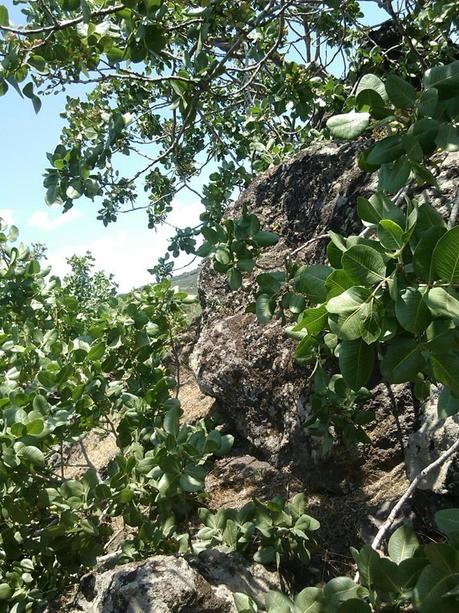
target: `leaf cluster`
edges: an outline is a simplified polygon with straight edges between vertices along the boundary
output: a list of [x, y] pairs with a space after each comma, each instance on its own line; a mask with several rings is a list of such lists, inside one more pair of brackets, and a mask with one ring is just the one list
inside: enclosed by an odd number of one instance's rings
[[[346, 577], [336, 577], [327, 582], [324, 587], [307, 587], [292, 600], [283, 593], [275, 591], [267, 594], [264, 610], [270, 613], [371, 613], [375, 611], [399, 611], [414, 610], [424, 613], [436, 611], [454, 612], [458, 609], [459, 549], [458, 532], [459, 509], [449, 509], [436, 512], [436, 521], [439, 528], [446, 536], [447, 542], [421, 545], [411, 525], [405, 523], [393, 533], [388, 543], [388, 556], [382, 555], [367, 545], [359, 551], [351, 549], [359, 571], [358, 582]], [[237, 593], [233, 596], [238, 613], [253, 613], [259, 610], [257, 603], [244, 593]]]
[[295, 496], [287, 504], [282, 498], [276, 498], [267, 503], [256, 500], [251, 501], [238, 510], [230, 509], [221, 509], [215, 513], [203, 508], [198, 512], [205, 527], [200, 529], [193, 544], [193, 550], [197, 552], [209, 547], [222, 546], [226, 552], [237, 551], [259, 563], [267, 566], [274, 565], [278, 568], [288, 559], [296, 559], [305, 564], [309, 563], [311, 555], [310, 550], [316, 546], [312, 533], [320, 527], [319, 522], [305, 513], [305, 496], [301, 493]]

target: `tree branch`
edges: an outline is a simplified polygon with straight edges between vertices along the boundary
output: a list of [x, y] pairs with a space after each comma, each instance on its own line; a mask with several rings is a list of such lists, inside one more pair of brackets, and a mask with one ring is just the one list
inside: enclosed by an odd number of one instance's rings
[[[56, 32], [78, 24], [84, 21], [84, 16], [80, 15], [79, 17], [69, 20], [58, 22], [54, 25], [50, 26], [45, 26], [38, 28], [29, 29], [25, 28], [16, 28], [4, 25], [0, 25], [0, 31], [10, 32], [19, 36], [27, 36], [39, 34]], [[117, 4], [117, 5], [96, 11], [91, 14], [92, 17], [103, 17], [125, 9], [124, 4]]]
[[372, 549], [377, 549], [385, 535], [397, 517], [401, 509], [405, 503], [410, 497], [420, 482], [424, 478], [432, 471], [440, 466], [449, 458], [459, 450], [459, 440], [458, 440], [450, 447], [436, 460], [423, 469], [413, 480], [406, 491], [394, 507], [386, 520], [378, 531], [371, 545]]

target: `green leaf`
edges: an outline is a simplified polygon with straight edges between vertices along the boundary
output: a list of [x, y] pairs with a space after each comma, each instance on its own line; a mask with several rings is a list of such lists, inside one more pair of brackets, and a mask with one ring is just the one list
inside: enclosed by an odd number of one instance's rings
[[279, 241], [279, 237], [276, 233], [265, 231], [259, 231], [253, 236], [253, 239], [259, 247], [267, 247], [275, 245]]
[[424, 298], [427, 306], [435, 317], [447, 317], [459, 321], [459, 300], [451, 292], [439, 287], [435, 287], [430, 290]]
[[424, 87], [426, 90], [430, 88], [436, 88], [442, 97], [446, 97], [459, 92], [459, 61], [455, 61], [445, 66], [438, 66], [431, 68], [424, 73], [423, 81]]
[[379, 186], [387, 192], [394, 193], [403, 187], [408, 181], [411, 171], [411, 164], [407, 156], [403, 155], [394, 162], [382, 165], [379, 176]]
[[359, 217], [368, 224], [372, 225], [376, 225], [383, 219], [389, 219], [403, 224], [404, 218], [400, 210], [387, 195], [382, 192], [378, 191], [367, 200], [366, 198], [359, 197], [357, 203]]
[[402, 327], [406, 330], [415, 334], [418, 334], [427, 328], [431, 320], [431, 315], [428, 307], [425, 302], [422, 294], [416, 289], [409, 286], [406, 290], [401, 291], [395, 305], [395, 311], [397, 319]]
[[62, 495], [66, 498], [73, 498], [71, 497], [79, 498], [84, 496], [84, 488], [83, 484], [79, 481], [70, 479], [71, 480], [64, 481], [60, 488]]
[[285, 273], [279, 272], [273, 272], [271, 273], [263, 273], [257, 276], [257, 282], [260, 287], [260, 292], [267, 295], [272, 296], [278, 293], [282, 287], [283, 284], [285, 283], [286, 277]]
[[25, 446], [20, 448], [17, 454], [21, 459], [24, 463], [31, 464], [37, 466], [43, 466], [45, 463], [45, 458], [43, 452], [38, 448], [34, 446]]
[[440, 189], [438, 183], [435, 177], [432, 173], [426, 166], [411, 160], [412, 171], [413, 169], [415, 179], [418, 185], [423, 185], [425, 184], [434, 186]]
[[234, 268], [230, 268], [227, 273], [228, 277], [229, 286], [233, 291], [237, 290], [241, 287], [242, 283], [242, 277], [241, 273], [238, 269]]
[[358, 551], [352, 547], [351, 552], [357, 564], [358, 569], [361, 576], [363, 584], [371, 588], [373, 583], [373, 567], [380, 556], [370, 545], [364, 545], [360, 551]]
[[438, 146], [442, 149], [449, 152], [454, 152], [459, 150], [459, 132], [458, 128], [450, 124], [441, 124], [437, 135], [435, 141]]
[[459, 508], [450, 508], [446, 509], [443, 509], [435, 513], [435, 521], [439, 529], [446, 535], [455, 534], [453, 535], [459, 534]]
[[260, 323], [265, 324], [269, 322], [272, 318], [274, 313], [274, 305], [271, 297], [265, 294], [260, 294], [256, 300], [256, 312], [257, 318]]
[[420, 114], [426, 117], [433, 117], [437, 109], [438, 101], [439, 99], [438, 90], [434, 88], [430, 88], [422, 93], [419, 102], [418, 106]]
[[350, 140], [355, 138], [361, 134], [369, 127], [370, 114], [366, 112], [361, 113], [351, 112], [330, 117], [326, 124], [332, 135], [334, 137], [339, 139]]
[[293, 292], [287, 292], [282, 298], [282, 307], [289, 310], [293, 314], [297, 315], [303, 311], [306, 305], [305, 299], [301, 296]]
[[394, 135], [385, 138], [382, 140], [377, 142], [369, 151], [367, 158], [368, 163], [372, 165], [379, 165], [395, 161], [405, 153], [404, 146], [403, 137], [399, 135]]
[[306, 335], [300, 342], [295, 351], [295, 358], [299, 360], [303, 360], [311, 358], [315, 355], [315, 349], [318, 345], [318, 341], [315, 337], [311, 335]]
[[459, 380], [458, 376], [459, 370], [459, 354], [455, 353], [450, 353], [441, 352], [430, 355], [430, 359], [434, 375], [438, 381], [449, 387], [452, 392], [457, 396], [459, 396]]
[[32, 405], [34, 411], [37, 411], [44, 415], [48, 413], [49, 409], [49, 405], [45, 397], [39, 394], [37, 394], [33, 399]]
[[313, 587], [307, 587], [300, 592], [295, 598], [294, 603], [301, 613], [323, 613], [323, 592], [321, 588]]
[[360, 339], [352, 341], [344, 341], [340, 344], [339, 355], [339, 361], [340, 371], [343, 376], [346, 383], [350, 388], [356, 391], [365, 386], [371, 375], [374, 367], [375, 353], [374, 347], [367, 344]]
[[408, 131], [408, 134], [416, 138], [420, 145], [425, 155], [429, 155], [434, 152], [436, 148], [435, 141], [440, 124], [437, 120], [429, 118], [422, 118], [411, 125]]
[[38, 113], [41, 107], [41, 101], [38, 96], [34, 93], [33, 88], [34, 87], [32, 82], [29, 82], [24, 86], [23, 91], [24, 95], [30, 99], [32, 100], [32, 102], [34, 109], [35, 113]]
[[100, 360], [103, 356], [105, 352], [106, 348], [106, 345], [104, 341], [99, 342], [93, 346], [91, 348], [87, 355], [87, 359], [91, 361], [95, 361]]
[[386, 87], [382, 80], [376, 75], [371, 73], [366, 73], [360, 80], [356, 89], [356, 96], [358, 97], [361, 92], [368, 90], [375, 92], [379, 95], [384, 102], [388, 102], [388, 92], [386, 91]]
[[167, 412], [164, 418], [163, 425], [166, 432], [173, 435], [173, 436], [177, 436], [179, 431], [179, 426], [180, 418], [182, 411], [179, 405], [171, 407]]
[[327, 604], [331, 611], [336, 610], [332, 607], [338, 607], [339, 604], [351, 599], [357, 598], [362, 588], [350, 578], [346, 577], [336, 577], [327, 583], [324, 588], [324, 594]]
[[433, 279], [433, 267], [432, 254], [440, 238], [446, 232], [445, 228], [438, 226], [433, 226], [423, 231], [421, 237], [414, 250], [413, 255], [413, 264], [416, 275], [427, 282], [431, 282]]
[[459, 556], [457, 550], [452, 547], [445, 544], [438, 543], [425, 545], [424, 550], [431, 563], [424, 568], [415, 586], [413, 593], [413, 603], [419, 609], [420, 613], [457, 613], [457, 601], [453, 598], [448, 602], [443, 596], [448, 592], [456, 588], [458, 583], [459, 575]]
[[7, 8], [4, 5], [0, 5], [0, 25], [3, 26], [9, 26], [9, 16]]
[[386, 89], [389, 99], [396, 108], [405, 109], [413, 108], [416, 102], [416, 89], [409, 83], [396, 75], [389, 75], [386, 80]]
[[342, 604], [339, 608], [337, 613], [372, 613], [372, 610], [369, 604], [364, 601], [360, 599], [353, 599], [348, 600]]
[[378, 590], [388, 593], [397, 593], [400, 591], [399, 586], [399, 576], [397, 564], [387, 558], [378, 558], [373, 565], [373, 586]]
[[375, 119], [384, 118], [391, 113], [389, 110], [385, 108], [385, 104], [383, 99], [376, 91], [369, 89], [363, 89], [356, 97], [356, 101], [355, 105], [357, 110], [365, 112], [370, 110], [372, 115]]
[[326, 287], [328, 291], [327, 295], [327, 299], [330, 299], [339, 295], [354, 285], [350, 278], [344, 270], [338, 269], [340, 270], [334, 270], [327, 278], [325, 282]]
[[292, 603], [287, 596], [282, 593], [278, 591], [270, 591], [266, 596], [265, 601], [266, 605], [266, 609], [268, 613], [291, 613], [292, 609]]
[[[0, 601], [3, 600], [8, 600], [12, 597], [13, 591], [7, 583], [0, 583]], [[0, 7], [0, 9], [3, 8], [5, 7]]]
[[413, 381], [418, 373], [423, 367], [425, 363], [419, 346], [414, 339], [406, 338], [399, 338], [392, 343], [387, 350], [381, 363], [381, 371], [384, 377], [391, 383], [401, 383], [409, 381]]
[[392, 561], [398, 564], [404, 560], [412, 558], [419, 547], [419, 542], [411, 524], [405, 523], [396, 530], [389, 539], [388, 550], [389, 555]]
[[239, 270], [243, 272], [251, 272], [254, 268], [256, 264], [255, 260], [253, 259], [238, 259], [237, 263], [236, 265]]
[[215, 256], [215, 260], [221, 264], [225, 266], [229, 264], [231, 261], [231, 255], [229, 250], [225, 247], [220, 247], [216, 249]]
[[437, 413], [439, 419], [445, 419], [458, 413], [459, 411], [459, 397], [454, 396], [449, 389], [443, 388], [439, 396], [437, 404]]
[[295, 289], [300, 292], [306, 295], [309, 300], [314, 303], [321, 303], [325, 301], [327, 296], [327, 289], [325, 281], [332, 271], [330, 267], [322, 265], [301, 266], [296, 273], [294, 279]]
[[300, 331], [306, 329], [311, 334], [316, 334], [322, 331], [326, 325], [328, 317], [325, 305], [321, 305], [320, 307], [312, 308], [305, 310], [300, 317], [297, 324], [294, 326], [293, 331]]
[[185, 472], [181, 476], [179, 482], [182, 489], [187, 492], [192, 492], [192, 493], [201, 491], [204, 487], [204, 481], [206, 474], [206, 470], [201, 466], [193, 466], [191, 465], [185, 468]]
[[368, 318], [371, 314], [372, 307], [369, 300], [371, 295], [370, 290], [364, 287], [353, 287], [336, 297], [329, 300], [326, 305], [327, 310], [330, 315], [329, 320], [329, 324], [332, 331], [344, 340], [355, 340], [362, 337], [362, 331]]
[[459, 226], [455, 226], [444, 234], [437, 243], [432, 256], [432, 263], [434, 272], [438, 278], [446, 281], [451, 284], [459, 284]]
[[405, 591], [413, 588], [417, 581], [423, 569], [427, 565], [427, 561], [424, 557], [418, 556], [420, 557], [408, 558], [401, 562], [398, 567], [398, 579], [401, 590]]
[[373, 285], [382, 281], [385, 279], [386, 267], [381, 254], [374, 249], [365, 245], [355, 245], [345, 252], [342, 257], [342, 266], [349, 278], [359, 285]]
[[402, 228], [395, 222], [389, 219], [382, 219], [378, 225], [378, 237], [382, 245], [387, 249], [391, 251], [400, 251], [406, 243], [405, 234]]
[[275, 558], [276, 552], [275, 548], [271, 546], [262, 547], [255, 552], [253, 556], [254, 561], [263, 565], [268, 565], [274, 562]]
[[258, 611], [258, 607], [254, 600], [246, 594], [242, 593], [234, 592], [233, 597], [236, 609], [238, 613], [255, 613]]

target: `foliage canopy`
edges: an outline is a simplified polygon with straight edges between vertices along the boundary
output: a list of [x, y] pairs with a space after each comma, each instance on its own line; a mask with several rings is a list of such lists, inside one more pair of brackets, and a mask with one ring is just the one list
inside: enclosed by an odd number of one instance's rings
[[[326, 451], [339, 436], [349, 443], [369, 443], [364, 426], [375, 417], [365, 407], [373, 373], [388, 384], [409, 382], [422, 402], [431, 395], [431, 385], [441, 389], [438, 405], [439, 419], [458, 412], [459, 229], [456, 225], [459, 199], [445, 211], [409, 195], [412, 184], [437, 187], [437, 169], [441, 154], [459, 150], [459, 66], [457, 43], [457, 6], [447, 0], [382, 4], [390, 20], [380, 29], [361, 26], [358, 2], [299, 0], [219, 2], [49, 0], [21, 3], [26, 23], [14, 26], [5, 7], [0, 6], [0, 95], [13, 88], [39, 111], [43, 95], [80, 86], [87, 98], [67, 97], [66, 123], [45, 175], [46, 199], [68, 210], [82, 196], [101, 201], [98, 216], [106, 225], [128, 210], [146, 208], [150, 227], [165, 220], [175, 194], [186, 187], [212, 162], [219, 164], [200, 193], [205, 209], [199, 227], [180, 229], [170, 249], [208, 257], [235, 292], [256, 269], [258, 255], [279, 240], [245, 207], [239, 220], [222, 217], [235, 187], [245, 185], [251, 176], [319, 138], [361, 139], [360, 168], [378, 174], [377, 192], [358, 201], [358, 214], [365, 228], [357, 236], [328, 235], [327, 263], [307, 265], [290, 256], [282, 269], [258, 274], [256, 302], [249, 307], [262, 324], [277, 316], [297, 340], [296, 359], [313, 365], [309, 382], [312, 416], [304, 426], [323, 438]], [[102, 554], [110, 541], [113, 517], [120, 517], [133, 531], [118, 553], [120, 561], [159, 552], [179, 552], [219, 545], [278, 567], [291, 556], [308, 563], [318, 522], [307, 514], [303, 496], [213, 513], [201, 505], [209, 459], [229, 452], [233, 438], [207, 422], [183, 423], [174, 380], [163, 359], [175, 351], [175, 335], [185, 324], [183, 306], [190, 298], [171, 287], [167, 257], [154, 269], [159, 283], [120, 298], [111, 278], [92, 271], [91, 255], [71, 258], [72, 274], [61, 281], [42, 268], [43, 250], [17, 246], [18, 229], [1, 224], [0, 231], [0, 507], [0, 611], [38, 610]], [[402, 610], [455, 611], [458, 605], [458, 509], [445, 509], [435, 519], [447, 542], [421, 544], [411, 527], [403, 525], [389, 538], [388, 557], [368, 546], [352, 551], [361, 578], [336, 577], [322, 587], [307, 587], [293, 600], [280, 592], [268, 595], [266, 609], [276, 613]], [[118, 452], [103, 474], [91, 467], [78, 479], [68, 475], [65, 446], [82, 440], [89, 430], [114, 437]], [[136, 156], [137, 169], [128, 177], [117, 166], [120, 156]], [[241, 593], [234, 597], [239, 612], [257, 611], [257, 604]], [[197, 509], [203, 525], [192, 539], [189, 521]], [[342, 77], [331, 72], [335, 56], [342, 55]], [[143, 185], [147, 205], [137, 194]], [[198, 233], [205, 241], [197, 248]]]

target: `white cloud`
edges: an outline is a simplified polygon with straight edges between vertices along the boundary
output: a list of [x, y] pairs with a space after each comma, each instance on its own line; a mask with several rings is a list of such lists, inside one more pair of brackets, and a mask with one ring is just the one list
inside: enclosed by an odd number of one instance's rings
[[0, 216], [7, 225], [10, 225], [14, 223], [14, 213], [13, 209], [7, 208], [9, 209], [0, 209]]
[[167, 247], [166, 237], [147, 230], [134, 237], [123, 230], [111, 231], [105, 236], [86, 243], [71, 246], [48, 252], [48, 262], [52, 267], [52, 273], [62, 277], [70, 271], [65, 260], [73, 254], [82, 255], [89, 250], [96, 259], [95, 266], [97, 270], [103, 270], [108, 273], [113, 273], [118, 284], [121, 292], [125, 292], [153, 281], [153, 277], [147, 272], [147, 268], [152, 268], [156, 262], [157, 258], [165, 252]]
[[28, 221], [29, 226], [38, 228], [45, 231], [52, 231], [61, 226], [75, 221], [81, 217], [81, 212], [76, 209], [72, 209], [64, 214], [60, 213], [59, 216], [53, 216], [47, 211], [35, 211], [30, 217]]
[[[157, 232], [147, 229], [145, 216], [130, 217], [130, 215], [121, 216], [118, 222], [104, 229], [98, 221], [98, 237], [90, 240], [85, 240], [81, 231], [82, 223], [77, 224], [75, 232], [68, 236], [64, 246], [49, 250], [47, 254], [48, 262], [52, 267], [52, 273], [62, 277], [70, 271], [65, 259], [75, 254], [82, 255], [89, 250], [96, 260], [95, 268], [114, 274], [121, 292], [126, 292], [132, 289], [154, 281], [154, 278], [146, 271], [155, 265], [158, 258], [167, 253], [168, 239], [176, 233], [171, 226], [162, 226]], [[174, 201], [174, 211], [169, 218], [169, 223], [183, 227], [188, 225], [193, 226], [197, 223], [202, 207], [195, 197]], [[193, 256], [183, 254], [176, 260], [176, 268], [189, 263]], [[85, 215], [88, 224], [94, 221]], [[196, 260], [191, 267], [198, 265]], [[74, 210], [64, 215], [65, 218]]]

